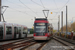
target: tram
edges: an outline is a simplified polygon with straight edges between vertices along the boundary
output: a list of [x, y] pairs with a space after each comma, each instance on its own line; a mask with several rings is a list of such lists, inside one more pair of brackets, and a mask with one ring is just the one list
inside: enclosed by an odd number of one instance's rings
[[24, 25], [15, 24], [11, 23], [4, 22], [0, 22], [0, 40], [4, 40], [15, 39], [28, 37], [27, 36], [28, 31], [26, 26]]
[[50, 24], [48, 20], [46, 19], [48, 18], [36, 18], [34, 22], [34, 40], [49, 40], [52, 35], [53, 31], [53, 27], [52, 24]]

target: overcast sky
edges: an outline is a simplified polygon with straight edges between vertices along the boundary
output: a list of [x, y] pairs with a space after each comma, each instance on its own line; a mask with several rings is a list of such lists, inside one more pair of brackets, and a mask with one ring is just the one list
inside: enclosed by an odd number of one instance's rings
[[[4, 13], [4, 17], [6, 22], [11, 23], [15, 23], [25, 25], [29, 28], [32, 28], [34, 21], [34, 17], [38, 18], [42, 17], [40, 18], [44, 18], [45, 17], [42, 10], [47, 10], [45, 9], [49, 10], [49, 12], [48, 19], [52, 19], [54, 20], [49, 20], [49, 22], [53, 24], [54, 29], [57, 29], [58, 27], [58, 15], [60, 15], [60, 20], [61, 18], [61, 11], [63, 11], [63, 15], [64, 21], [63, 22], [65, 26], [66, 22], [66, 4], [68, 7], [68, 22], [70, 23], [72, 20], [73, 17], [73, 22], [74, 20], [73, 16], [74, 18], [75, 16], [75, 0], [2, 0], [2, 6], [9, 6], [5, 12]], [[1, 9], [4, 11], [6, 8]], [[53, 14], [50, 13], [53, 12]]]

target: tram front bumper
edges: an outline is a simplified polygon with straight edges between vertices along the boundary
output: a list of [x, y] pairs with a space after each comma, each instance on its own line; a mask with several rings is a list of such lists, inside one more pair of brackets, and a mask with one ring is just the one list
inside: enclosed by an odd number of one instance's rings
[[34, 40], [47, 40], [47, 36], [34, 36]]

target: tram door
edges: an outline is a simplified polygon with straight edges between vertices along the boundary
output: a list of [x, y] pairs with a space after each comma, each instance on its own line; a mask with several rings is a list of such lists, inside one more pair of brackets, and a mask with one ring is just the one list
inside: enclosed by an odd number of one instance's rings
[[3, 38], [3, 26], [0, 26], [0, 40], [4, 39]]
[[18, 27], [14, 27], [14, 38], [19, 38], [19, 32]]
[[14, 37], [16, 40], [18, 31], [17, 27], [14, 27]]
[[12, 32], [12, 26], [6, 26], [6, 32], [5, 39], [12, 39], [12, 35], [13, 37]]

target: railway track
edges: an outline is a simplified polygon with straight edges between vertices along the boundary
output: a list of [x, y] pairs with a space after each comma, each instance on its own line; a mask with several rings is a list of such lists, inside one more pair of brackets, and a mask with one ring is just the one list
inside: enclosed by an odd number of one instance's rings
[[44, 45], [48, 43], [49, 42], [45, 42], [41, 43], [41, 45], [35, 50], [41, 50], [41, 49]]
[[74, 44], [75, 41], [71, 40], [73, 41], [70, 40], [69, 42], [67, 39], [57, 38], [59, 37], [53, 37], [53, 39], [54, 39], [66, 46], [68, 46], [71, 50], [75, 50], [75, 42]]
[[[0, 50], [43, 50], [44, 47], [44, 50], [45, 50], [45, 48], [48, 50], [47, 48], [49, 48], [49, 50], [52, 48], [50, 47], [60, 46], [70, 46], [67, 48], [74, 49], [74, 47], [69, 47], [71, 46], [75, 46], [74, 44], [71, 44], [62, 40], [58, 38], [52, 37], [54, 38], [48, 41], [44, 41], [40, 42], [41, 41], [38, 42], [34, 40], [32, 39], [34, 38], [32, 38], [28, 40], [21, 40], [16, 42], [5, 44], [0, 46]], [[63, 45], [58, 45], [58, 43], [61, 43]], [[46, 46], [47, 44], [48, 46]], [[61, 47], [63, 48], [65, 47]], [[53, 40], [53, 41], [52, 42], [52, 40]], [[56, 42], [57, 41], [59, 42]], [[50, 44], [51, 45], [49, 45], [49, 44]], [[57, 48], [57, 50], [58, 50], [58, 49]]]
[[32, 41], [34, 41], [32, 37], [31, 39], [26, 40], [26, 39], [21, 40], [9, 43], [1, 45], [0, 46], [0, 50], [10, 50], [8, 49], [12, 50], [16, 48], [28, 45], [35, 42]]
[[26, 37], [28, 38], [20, 39], [16, 39], [10, 40], [0, 41], [0, 46], [3, 45], [10, 43], [12, 43], [25, 40], [32, 38], [33, 37]]
[[63, 37], [55, 36], [55, 37], [65, 41], [75, 45], [75, 40], [69, 39]]
[[68, 42], [70, 41], [65, 41], [68, 39], [64, 40], [63, 40], [59, 38], [54, 37], [52, 38], [58, 41], [66, 46], [74, 46], [75, 44]]
[[32, 46], [25, 47], [19, 50], [39, 50], [46, 44], [51, 40], [47, 41], [34, 41], [37, 43], [30, 45]]
[[[60, 39], [52, 37], [54, 38], [48, 41], [40, 42], [41, 43], [38, 42], [33, 45], [27, 47], [20, 50], [55, 50], [53, 49], [60, 50], [74, 50], [74, 45], [64, 41]], [[67, 45], [68, 44], [70, 45]], [[72, 48], [72, 46], [73, 46], [73, 47]]]
[[75, 50], [74, 46], [75, 48], [75, 45], [70, 43], [69, 43], [57, 38], [53, 37], [53, 39], [48, 43], [44, 46], [42, 46], [44, 47], [40, 49], [42, 50]]

